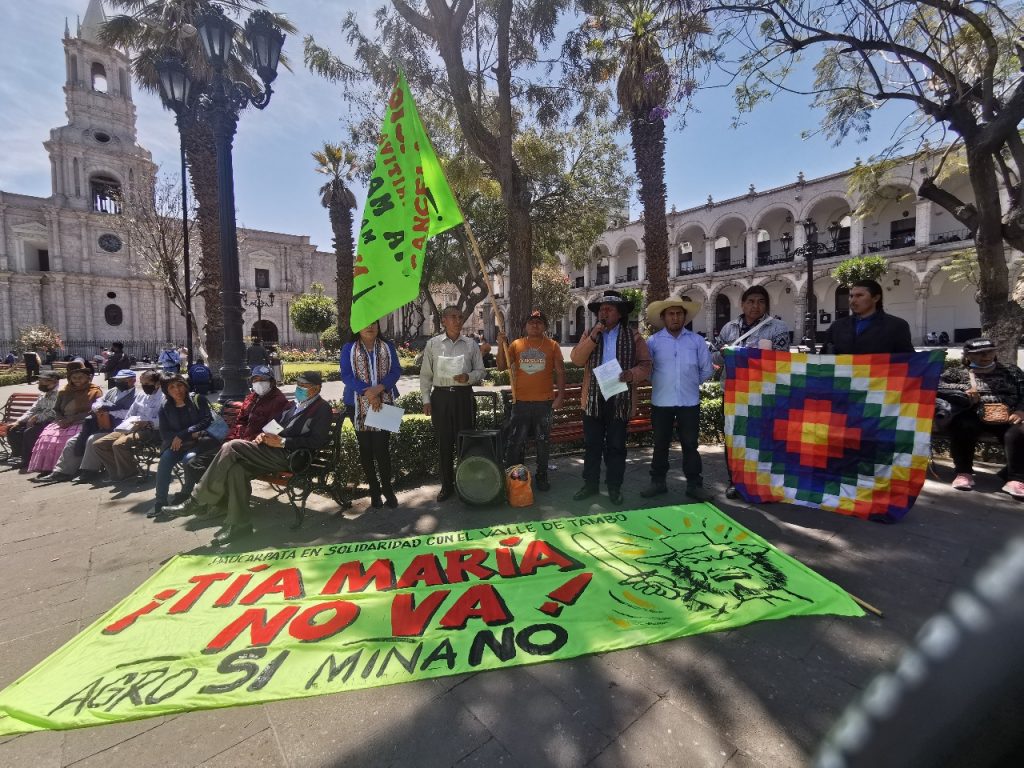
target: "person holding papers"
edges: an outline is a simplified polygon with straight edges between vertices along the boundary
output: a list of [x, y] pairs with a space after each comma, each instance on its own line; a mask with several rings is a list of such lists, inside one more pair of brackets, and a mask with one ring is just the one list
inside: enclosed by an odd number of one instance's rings
[[437, 496], [438, 503], [447, 500], [455, 491], [455, 477], [454, 462], [459, 431], [471, 429], [473, 424], [474, 405], [472, 385], [482, 382], [485, 372], [478, 341], [461, 335], [464, 322], [463, 314], [455, 305], [444, 308], [441, 319], [445, 332], [430, 339], [424, 349], [420, 375], [420, 384], [425, 414], [431, 417], [439, 447], [441, 489]]
[[647, 321], [659, 330], [649, 338], [648, 345], [653, 364], [651, 417], [654, 447], [650, 468], [651, 485], [639, 494], [645, 499], [668, 493], [666, 478], [669, 466], [669, 449], [674, 435], [680, 441], [683, 454], [683, 471], [686, 478], [686, 497], [704, 502], [711, 497], [703, 488], [702, 463], [698, 449], [700, 385], [712, 376], [713, 370], [709, 348], [704, 338], [685, 328], [700, 311], [701, 305], [685, 298], [651, 302], [647, 310]]
[[572, 363], [585, 367], [581, 396], [584, 412], [583, 419], [585, 450], [583, 475], [584, 485], [574, 496], [574, 500], [583, 500], [597, 493], [599, 489], [601, 459], [604, 458], [609, 499], [617, 505], [623, 502], [621, 489], [625, 470], [627, 426], [637, 407], [636, 387], [651, 374], [651, 360], [647, 345], [643, 338], [625, 324], [635, 305], [616, 290], [607, 290], [601, 297], [587, 305], [598, 317], [598, 322], [586, 332], [570, 354]]
[[392, 486], [392, 474], [389, 447], [390, 432], [366, 424], [370, 412], [379, 413], [385, 405], [391, 406], [398, 393], [396, 386], [402, 372], [395, 347], [392, 341], [381, 338], [379, 323], [375, 322], [353, 334], [351, 341], [343, 347], [340, 356], [340, 368], [344, 389], [343, 399], [347, 413], [355, 428], [363, 472], [369, 486], [371, 506], [380, 509], [385, 502], [389, 508], [397, 508], [398, 502]]
[[295, 405], [284, 412], [277, 421], [271, 421], [254, 441], [232, 440], [223, 444], [190, 497], [181, 504], [163, 507], [163, 517], [180, 517], [200, 514], [209, 507], [223, 509], [227, 516], [224, 527], [215, 534], [212, 543], [220, 546], [252, 534], [249, 505], [251, 478], [291, 470], [290, 456], [293, 451], [304, 449], [316, 452], [329, 442], [332, 416], [331, 404], [321, 398], [322, 376], [318, 371], [305, 371], [296, 378]]

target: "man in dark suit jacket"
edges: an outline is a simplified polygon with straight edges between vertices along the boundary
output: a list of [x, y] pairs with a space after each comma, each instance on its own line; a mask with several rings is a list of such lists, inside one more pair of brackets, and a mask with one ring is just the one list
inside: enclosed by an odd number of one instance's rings
[[249, 515], [250, 480], [254, 477], [290, 470], [289, 457], [294, 450], [303, 449], [315, 451], [326, 445], [330, 438], [331, 405], [319, 397], [323, 379], [318, 371], [306, 371], [297, 378], [296, 404], [284, 412], [278, 421], [283, 428], [277, 436], [264, 431], [253, 440], [230, 440], [223, 445], [189, 498], [183, 504], [164, 508], [163, 517], [187, 516], [203, 512], [208, 508], [225, 510], [227, 515], [224, 527], [213, 538], [213, 545], [225, 544], [252, 533]]
[[911, 338], [909, 324], [903, 319], [883, 312], [882, 287], [875, 280], [859, 280], [851, 286], [849, 297], [851, 315], [834, 321], [828, 330], [824, 347], [825, 352], [831, 354], [867, 354], [910, 353], [915, 351]]

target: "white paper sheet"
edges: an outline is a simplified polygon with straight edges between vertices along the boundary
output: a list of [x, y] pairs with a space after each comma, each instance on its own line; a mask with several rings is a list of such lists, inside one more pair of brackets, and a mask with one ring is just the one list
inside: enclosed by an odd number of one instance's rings
[[464, 355], [457, 355], [452, 357], [439, 356], [437, 359], [437, 367], [436, 376], [447, 382], [454, 383], [454, 376], [464, 373]]
[[283, 432], [283, 426], [273, 418], [272, 420], [263, 426], [262, 432], [273, 435], [279, 435], [282, 430]]
[[613, 359], [608, 362], [594, 368], [593, 372], [597, 380], [602, 395], [606, 400], [616, 395], [628, 391], [628, 384], [619, 380], [619, 377], [622, 372], [621, 366], [617, 359]]
[[404, 414], [404, 409], [388, 404], [382, 404], [379, 411], [374, 411], [371, 407], [368, 411], [365, 418], [365, 426], [397, 433], [400, 429], [401, 420]]
[[116, 431], [123, 432], [132, 432], [141, 420], [138, 416], [132, 416], [122, 421], [118, 426]]

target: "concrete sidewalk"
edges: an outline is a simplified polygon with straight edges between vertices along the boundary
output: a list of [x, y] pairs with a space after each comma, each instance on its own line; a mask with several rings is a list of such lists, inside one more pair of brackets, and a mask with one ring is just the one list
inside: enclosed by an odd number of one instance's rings
[[[178, 715], [66, 732], [30, 734], [0, 742], [0, 766], [88, 766], [374, 766], [797, 766], [805, 763], [836, 718], [878, 672], [890, 666], [923, 622], [1011, 536], [1024, 531], [1024, 505], [994, 492], [1000, 484], [990, 473], [979, 475], [979, 493], [950, 491], [948, 466], [942, 483], [931, 480], [905, 523], [886, 526], [787, 505], [749, 506], [715, 498], [718, 507], [802, 562], [885, 612], [885, 618], [806, 617], [763, 622], [739, 629], [572, 660], [291, 701]], [[152, 484], [118, 489], [42, 484], [9, 470], [0, 475], [0, 687], [11, 683], [128, 594], [170, 557], [181, 552], [207, 553], [213, 527], [189, 531], [184, 520], [156, 525], [143, 516], [152, 502]], [[435, 504], [436, 485], [403, 491], [399, 510], [368, 510], [364, 499], [344, 514], [321, 498], [300, 531], [289, 532], [290, 513], [257, 488], [256, 535], [240, 549], [373, 539], [611, 510], [604, 494], [592, 505], [569, 500], [579, 485], [580, 457], [558, 458], [552, 489], [530, 509], [473, 509], [456, 502]], [[638, 493], [646, 483], [649, 452], [632, 449], [625, 490], [627, 509], [644, 507]], [[708, 485], [719, 494], [725, 489], [721, 449], [704, 448]], [[674, 492], [656, 505], [683, 501], [681, 476], [670, 476]]]

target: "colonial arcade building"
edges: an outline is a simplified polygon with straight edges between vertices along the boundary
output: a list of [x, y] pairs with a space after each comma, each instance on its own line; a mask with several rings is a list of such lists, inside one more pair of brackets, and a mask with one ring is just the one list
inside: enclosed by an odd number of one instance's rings
[[[148, 342], [181, 341], [185, 338], [184, 317], [166, 298], [161, 282], [148, 276], [119, 222], [121, 191], [132, 185], [152, 185], [155, 169], [150, 153], [137, 143], [136, 116], [128, 56], [99, 42], [98, 32], [105, 19], [101, 0], [91, 0], [74, 36], [66, 26], [63, 39], [66, 68], [65, 93], [67, 124], [52, 130], [44, 146], [50, 158], [52, 192], [45, 198], [0, 191], [0, 344], [16, 338], [20, 327], [43, 322], [59, 330], [64, 339], [103, 342], [129, 340]], [[316, 340], [293, 329], [287, 313], [292, 299], [317, 281], [334, 291], [335, 255], [317, 251], [307, 236], [239, 229], [241, 287], [251, 298], [257, 288], [276, 295], [273, 306], [262, 309], [262, 322], [253, 308], [246, 310], [245, 333], [280, 343], [310, 344]], [[201, 298], [194, 302], [200, 328], [205, 320]]]
[[[804, 335], [808, 267], [801, 254], [807, 238], [805, 221], [815, 222], [820, 250], [815, 260], [813, 285], [819, 339], [834, 319], [848, 313], [848, 292], [830, 275], [837, 264], [851, 254], [878, 254], [886, 259], [890, 268], [882, 280], [885, 310], [909, 321], [915, 344], [922, 344], [928, 331], [946, 332], [955, 344], [979, 334], [980, 315], [973, 284], [952, 281], [944, 268], [956, 253], [972, 248], [970, 234], [943, 208], [915, 195], [921, 171], [908, 165], [888, 176], [883, 192], [884, 202], [864, 218], [852, 216], [858, 202], [849, 192], [849, 170], [808, 181], [801, 172], [794, 183], [759, 193], [751, 186], [745, 194], [716, 203], [709, 197], [706, 205], [669, 213], [671, 294], [686, 296], [705, 305], [694, 329], [710, 337], [740, 313], [740, 296], [747, 287], [763, 284], [771, 297], [771, 311], [789, 324], [797, 343]], [[573, 288], [573, 307], [560, 323], [561, 339], [575, 341], [591, 322], [585, 305], [607, 288], [646, 287], [642, 220], [606, 231], [593, 248], [590, 263], [582, 270], [565, 267]], [[1020, 252], [1007, 250], [1012, 286], [1020, 279], [1024, 263]], [[949, 188], [963, 201], [974, 200], [967, 178], [954, 179]]]

